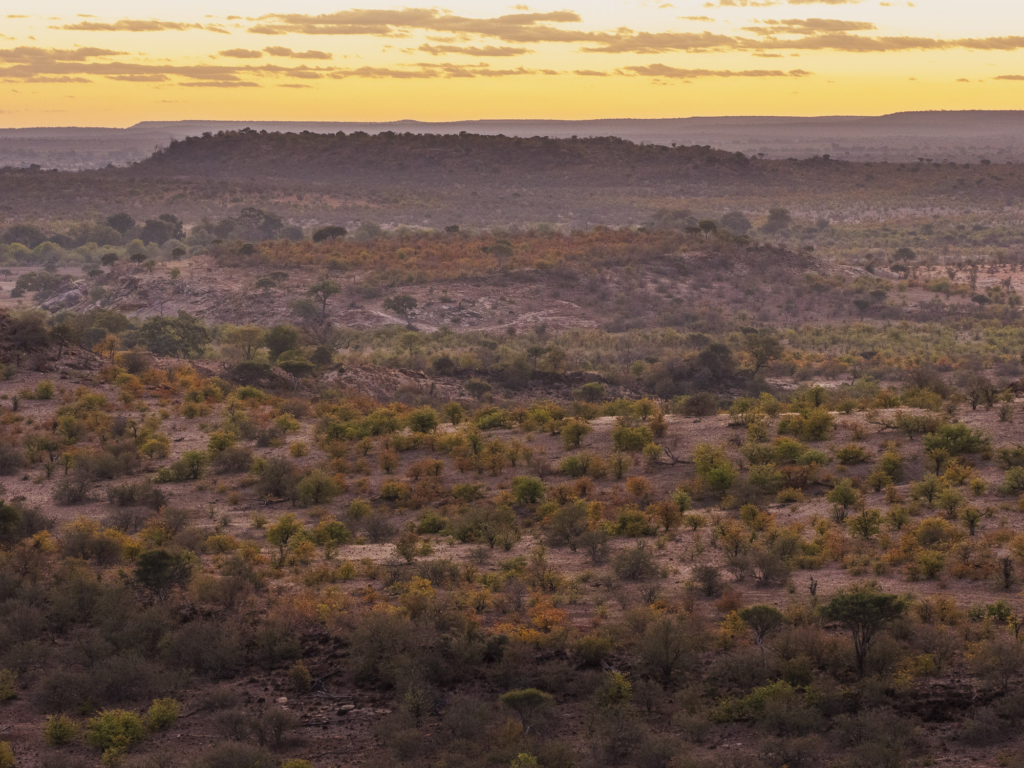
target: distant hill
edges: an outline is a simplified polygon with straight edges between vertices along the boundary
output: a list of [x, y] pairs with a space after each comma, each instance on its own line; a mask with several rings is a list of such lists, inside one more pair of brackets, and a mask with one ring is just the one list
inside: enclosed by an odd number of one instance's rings
[[358, 122], [205, 121], [142, 122], [128, 128], [46, 128], [0, 129], [0, 166], [55, 168], [73, 170], [137, 163], [176, 139], [247, 128], [285, 133], [404, 133], [446, 135], [465, 133], [519, 137], [547, 136], [554, 138], [613, 136], [638, 143], [710, 146], [727, 151], [776, 158], [804, 158], [827, 154], [840, 159], [868, 161], [904, 161], [922, 158], [973, 163], [984, 157], [995, 162], [1024, 161], [1024, 111], [952, 111], [948, 112], [907, 112], [875, 117], [842, 116], [826, 117], [701, 117], [670, 119], [615, 119], [576, 121], [538, 120], [486, 120], [439, 123], [408, 120], [384, 123]]

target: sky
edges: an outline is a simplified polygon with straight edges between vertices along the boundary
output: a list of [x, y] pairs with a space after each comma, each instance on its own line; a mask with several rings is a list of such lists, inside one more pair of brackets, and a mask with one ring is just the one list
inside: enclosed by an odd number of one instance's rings
[[55, 126], [127, 126], [143, 120], [310, 120], [341, 121], [642, 118], [729, 115], [872, 115], [911, 110], [1024, 109], [1024, 4], [1018, 0], [628, 0], [559, 0], [514, 4], [484, 0], [449, 0], [440, 6], [357, 0], [351, 6], [323, 0], [178, 1], [98, 0], [38, 0], [0, 17], [0, 127]]

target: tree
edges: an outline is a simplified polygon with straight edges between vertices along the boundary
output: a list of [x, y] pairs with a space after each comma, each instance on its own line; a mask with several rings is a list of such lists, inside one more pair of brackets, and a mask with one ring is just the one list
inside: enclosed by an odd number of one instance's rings
[[755, 636], [755, 642], [760, 650], [764, 667], [767, 669], [765, 653], [765, 640], [767, 636], [781, 627], [785, 621], [782, 613], [772, 606], [761, 604], [748, 607], [740, 611], [740, 618], [750, 626]]
[[580, 448], [583, 438], [593, 430], [589, 422], [579, 419], [571, 419], [565, 421], [561, 429], [561, 434], [563, 445], [566, 450], [571, 450]]
[[916, 253], [908, 247], [901, 247], [895, 251], [893, 261], [902, 262], [912, 261], [916, 259]]
[[135, 219], [126, 213], [122, 212], [111, 216], [106, 219], [107, 225], [118, 232], [123, 236], [131, 229], [135, 226]]
[[499, 239], [489, 246], [482, 247], [481, 251], [495, 256], [498, 260], [499, 268], [503, 267], [507, 259], [511, 258], [514, 254], [514, 248], [511, 242], [506, 239]]
[[501, 696], [500, 700], [503, 705], [517, 714], [528, 732], [539, 717], [550, 708], [553, 702], [553, 696], [536, 688], [528, 688], [509, 691]]
[[318, 243], [343, 238], [347, 235], [347, 228], [340, 226], [331, 225], [322, 228], [314, 232], [312, 239], [314, 243]]
[[187, 553], [171, 553], [164, 549], [154, 549], [142, 553], [137, 557], [134, 577], [136, 582], [143, 587], [153, 592], [163, 593], [174, 586], [186, 583], [192, 571], [193, 560]]
[[769, 209], [768, 219], [761, 231], [771, 234], [780, 232], [787, 229], [793, 224], [793, 220], [788, 210], [778, 207]]
[[703, 220], [698, 223], [699, 230], [703, 233], [705, 241], [709, 239], [711, 235], [717, 233], [718, 227], [715, 221], [711, 220]]
[[302, 531], [303, 527], [293, 514], [289, 513], [282, 516], [267, 532], [266, 537], [269, 543], [279, 548], [278, 567], [283, 566], [286, 559], [288, 546], [293, 537]]
[[120, 259], [116, 253], [107, 253], [100, 257], [102, 266], [110, 267]]
[[264, 331], [260, 328], [255, 326], [238, 326], [228, 330], [224, 337], [227, 343], [236, 348], [246, 362], [251, 361], [257, 351], [263, 344]]
[[281, 355], [285, 352], [297, 348], [299, 344], [299, 332], [294, 326], [288, 325], [274, 325], [266, 334], [263, 340], [264, 345], [268, 348], [272, 360], [276, 360]]
[[383, 303], [384, 309], [391, 311], [400, 316], [407, 321], [410, 313], [417, 308], [417, 302], [415, 298], [406, 294], [401, 294], [392, 298], [386, 299]]
[[340, 489], [335, 481], [331, 477], [321, 470], [315, 470], [298, 482], [296, 492], [299, 501], [305, 506], [319, 505], [325, 503], [338, 494]]
[[826, 495], [826, 500], [833, 504], [833, 519], [838, 523], [844, 522], [849, 508], [859, 503], [860, 499], [860, 493], [853, 487], [850, 478], [844, 478], [837, 483]]
[[863, 678], [865, 659], [870, 646], [876, 634], [887, 625], [902, 616], [905, 610], [905, 601], [898, 596], [881, 592], [872, 586], [860, 585], [838, 592], [822, 609], [822, 614], [827, 620], [840, 623], [851, 633], [854, 644], [857, 671], [859, 676]]
[[467, 392], [476, 399], [479, 400], [492, 391], [491, 385], [487, 382], [477, 379], [471, 379], [464, 384], [464, 386]]
[[184, 310], [179, 310], [177, 317], [172, 319], [164, 316], [155, 316], [148, 319], [139, 330], [139, 338], [154, 355], [181, 357], [188, 359], [200, 356], [209, 341], [209, 334], [205, 326], [196, 318]]
[[327, 307], [329, 299], [333, 296], [341, 293], [341, 286], [335, 281], [326, 278], [322, 278], [316, 282], [307, 290], [306, 295], [319, 305], [320, 318], [322, 322], [326, 320], [327, 316]]
[[761, 330], [756, 332], [747, 334], [745, 340], [745, 350], [750, 354], [754, 361], [753, 376], [757, 374], [764, 365], [780, 357], [783, 351], [782, 345], [774, 334], [768, 331]]

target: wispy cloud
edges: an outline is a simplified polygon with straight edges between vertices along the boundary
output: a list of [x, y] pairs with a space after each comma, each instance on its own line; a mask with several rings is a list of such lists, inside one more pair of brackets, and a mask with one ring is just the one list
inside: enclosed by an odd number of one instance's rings
[[677, 68], [662, 64], [654, 64], [642, 66], [628, 66], [623, 69], [637, 75], [678, 79], [716, 78], [737, 78], [786, 77], [807, 77], [814, 73], [799, 69], [787, 71], [777, 70], [747, 70], [737, 71], [729, 70], [687, 69]]
[[262, 51], [243, 49], [237, 49], [223, 50], [218, 53], [219, 56], [228, 58], [247, 59], [260, 59], [263, 55]]
[[456, 54], [480, 57], [509, 57], [522, 55], [532, 52], [528, 49], [521, 47], [497, 46], [473, 46], [439, 45], [424, 44], [419, 47], [419, 51], [435, 55]]
[[328, 60], [333, 59], [333, 54], [327, 52], [312, 50], [298, 52], [286, 47], [276, 46], [270, 46], [263, 49], [270, 56], [298, 59], [321, 60]]
[[173, 31], [204, 30], [227, 33], [225, 29], [219, 25], [152, 20], [132, 19], [123, 19], [113, 22], [101, 22], [87, 21], [71, 24], [51, 27], [56, 29], [91, 32], [150, 32]]
[[390, 37], [408, 37], [414, 30], [494, 37], [509, 42], [527, 43], [544, 42], [575, 42], [588, 38], [588, 33], [562, 29], [551, 25], [582, 22], [582, 17], [574, 11], [558, 11], [543, 13], [520, 13], [488, 18], [474, 18], [461, 16], [431, 8], [406, 8], [397, 10], [354, 9], [319, 15], [297, 14], [270, 14], [262, 17], [248, 30], [253, 33], [270, 35], [293, 34], [324, 35], [368, 35]]

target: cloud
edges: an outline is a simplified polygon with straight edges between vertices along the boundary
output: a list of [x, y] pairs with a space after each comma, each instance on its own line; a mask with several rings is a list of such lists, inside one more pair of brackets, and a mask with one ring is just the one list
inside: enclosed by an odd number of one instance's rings
[[20, 46], [12, 49], [0, 49], [0, 63], [17, 64], [30, 64], [36, 62], [82, 62], [92, 58], [107, 57], [125, 55], [125, 52], [116, 51], [107, 49], [85, 47], [74, 49], [47, 49], [29, 46]]
[[272, 56], [299, 59], [326, 60], [333, 59], [333, 54], [316, 50], [312, 50], [301, 52], [297, 52], [287, 47], [273, 46], [264, 48], [264, 52]]
[[328, 75], [334, 79], [359, 78], [382, 79], [386, 78], [401, 79], [430, 79], [473, 78], [482, 77], [489, 78], [530, 75], [549, 75], [560, 74], [552, 70], [539, 70], [520, 67], [512, 69], [491, 69], [488, 64], [459, 65], [442, 63], [438, 64], [428, 62], [414, 65], [408, 68], [388, 67], [372, 67], [368, 66], [351, 69], [338, 69]]
[[602, 71], [592, 70], [576, 70], [572, 73], [579, 76], [590, 77], [607, 77], [610, 73]]
[[184, 87], [205, 87], [228, 88], [238, 88], [259, 87], [257, 83], [248, 81], [203, 81], [199, 82], [192, 82], [178, 83]]
[[107, 79], [118, 81], [131, 82], [165, 82], [169, 80], [166, 74], [158, 73], [139, 73], [136, 74], [107, 75]]
[[889, 36], [875, 37], [844, 32], [815, 31], [815, 24], [827, 29], [829, 20], [812, 19], [806, 21], [805, 32], [795, 23], [788, 26], [797, 37], [771, 37], [756, 39], [708, 33], [668, 32], [651, 33], [622, 30], [613, 35], [605, 33], [595, 34], [591, 39], [596, 42], [581, 49], [586, 52], [659, 54], [676, 51], [693, 52], [744, 51], [749, 52], [831, 50], [854, 53], [955, 49], [1001, 51], [1012, 51], [1024, 48], [1024, 36], [948, 39], [902, 36]]
[[993, 78], [994, 80], [1013, 81], [1024, 81], [1024, 75], [1001, 75]]
[[631, 72], [637, 75], [655, 77], [664, 77], [676, 79], [706, 78], [711, 77], [730, 78], [739, 77], [743, 78], [756, 77], [805, 77], [814, 74], [803, 70], [792, 70], [787, 72], [779, 70], [745, 70], [741, 71], [697, 69], [681, 69], [662, 64], [652, 64], [652, 65], [624, 67], [625, 71]]
[[744, 30], [753, 32], [760, 35], [777, 35], [781, 34], [798, 35], [812, 35], [820, 33], [827, 33], [861, 31], [870, 31], [876, 29], [875, 25], [869, 22], [849, 21], [831, 19], [812, 18], [808, 19], [765, 20], [758, 26], [744, 27]]
[[86, 78], [81, 77], [61, 76], [34, 76], [24, 80], [23, 82], [32, 83], [91, 83], [92, 81]]
[[521, 47], [495, 46], [473, 46], [435, 45], [425, 44], [420, 46], [418, 50], [434, 55], [455, 54], [469, 55], [479, 57], [509, 57], [522, 55], [532, 52], [528, 49]]
[[509, 42], [524, 43], [547, 42], [577, 42], [589, 38], [591, 34], [553, 27], [552, 24], [577, 23], [582, 21], [580, 15], [572, 11], [556, 11], [544, 13], [519, 13], [489, 18], [475, 18], [460, 16], [431, 8], [406, 8], [397, 10], [353, 9], [319, 15], [297, 14], [270, 14], [262, 17], [248, 30], [252, 33], [270, 35], [293, 34], [326, 35], [366, 35], [390, 37], [407, 37], [414, 30], [494, 37]]
[[221, 51], [217, 54], [222, 57], [244, 59], [258, 59], [263, 57], [263, 52], [259, 51], [238, 48]]
[[736, 48], [738, 44], [737, 38], [726, 35], [715, 34], [708, 32], [693, 33], [683, 32], [662, 32], [658, 33], [642, 32], [635, 33], [625, 30], [616, 35], [604, 35], [599, 39], [599, 47], [584, 47], [583, 50], [591, 52], [614, 53], [626, 52], [639, 53], [661, 53], [674, 50], [700, 52]]
[[[70, 50], [22, 47], [13, 49], [0, 49], [0, 80], [10, 82], [91, 82], [85, 77], [94, 76], [125, 82], [174, 82], [181, 85], [204, 84], [221, 87], [254, 87], [256, 78], [317, 79], [335, 70], [331, 68], [318, 69], [306, 65], [287, 67], [273, 64], [249, 65], [206, 64], [194, 65], [177, 65], [163, 62], [151, 63], [111, 60], [111, 56], [125, 55], [121, 52], [95, 48], [86, 48]], [[80, 78], [71, 81], [59, 78]]]
[[55, 27], [59, 29], [77, 31], [116, 31], [139, 32], [170, 31], [184, 31], [204, 28], [202, 24], [151, 20], [122, 19], [116, 22], [109, 23], [101, 22], [83, 22]]

